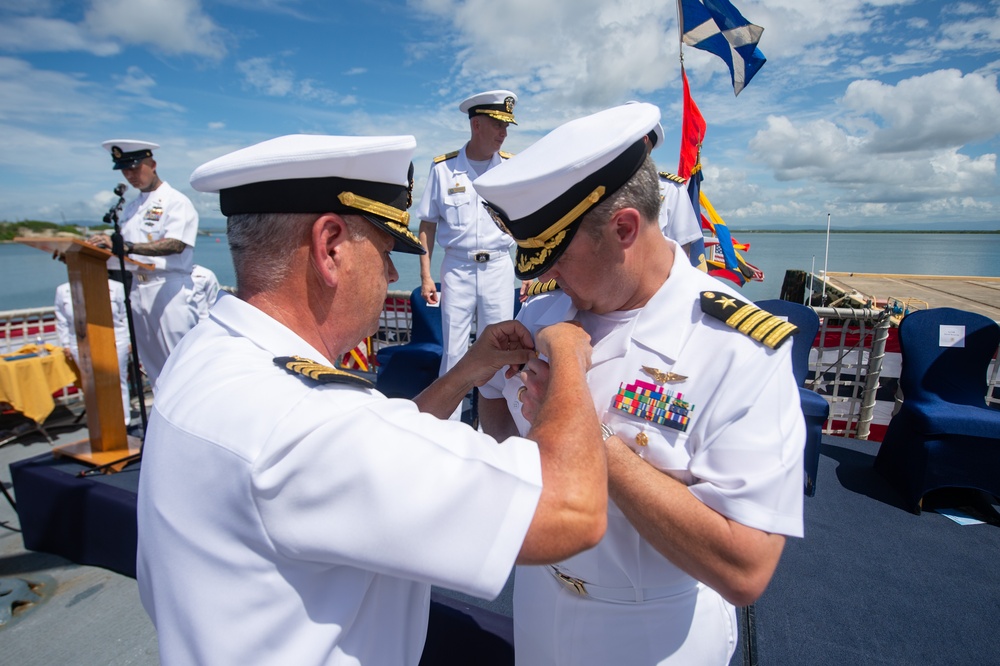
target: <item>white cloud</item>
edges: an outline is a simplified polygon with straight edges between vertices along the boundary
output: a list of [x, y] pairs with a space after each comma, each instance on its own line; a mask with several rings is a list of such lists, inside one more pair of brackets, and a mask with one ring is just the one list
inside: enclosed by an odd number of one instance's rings
[[88, 52], [100, 56], [110, 56], [119, 53], [122, 48], [113, 40], [95, 38], [83, 27], [63, 20], [38, 17], [10, 18], [0, 25], [0, 49], [15, 52], [55, 52], [78, 51]]
[[876, 152], [901, 152], [960, 146], [967, 143], [988, 139], [1000, 133], [1000, 118], [996, 112], [1000, 107], [1000, 92], [995, 75], [963, 74], [957, 70], [948, 68], [901, 81], [895, 86], [872, 80], [855, 81], [849, 85], [843, 98], [843, 105], [855, 114], [881, 119], [881, 127], [873, 132], [867, 143], [870, 150]]
[[199, 0], [93, 0], [85, 15], [85, 25], [94, 35], [116, 39], [125, 44], [146, 46], [169, 55], [191, 54], [219, 59], [226, 51], [222, 37], [222, 30], [202, 10]]
[[224, 32], [202, 10], [200, 0], [90, 0], [84, 12], [83, 21], [76, 23], [51, 15], [64, 10], [60, 3], [33, 2], [17, 9], [0, 5], [3, 10], [32, 15], [7, 17], [0, 26], [0, 49], [24, 53], [81, 51], [100, 56], [115, 56], [127, 45], [143, 46], [168, 55], [194, 55], [216, 59], [225, 55]]
[[339, 95], [319, 84], [314, 79], [298, 79], [294, 71], [274, 64], [274, 59], [270, 57], [256, 57], [236, 63], [237, 70], [243, 75], [245, 83], [250, 87], [268, 96], [293, 98], [306, 101], [315, 101], [323, 104], [347, 106], [357, 104], [357, 98], [352, 95]]
[[[449, 105], [466, 90], [500, 87], [534, 95], [537, 124], [550, 127], [580, 109], [590, 110], [625, 101], [638, 93], [656, 90], [677, 77], [677, 39], [668, 39], [667, 29], [675, 19], [674, 3], [651, 3], [640, 0], [581, 0], [571, 3], [555, 0], [514, 0], [502, 4], [491, 0], [415, 0], [412, 4], [451, 28], [446, 43], [458, 46], [453, 80], [442, 91]], [[551, 118], [537, 118], [540, 112]]]

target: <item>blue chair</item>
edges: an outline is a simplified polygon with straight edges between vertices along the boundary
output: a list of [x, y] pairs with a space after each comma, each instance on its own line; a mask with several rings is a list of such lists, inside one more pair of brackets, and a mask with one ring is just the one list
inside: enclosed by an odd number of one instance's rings
[[[935, 308], [911, 313], [904, 317], [899, 328], [902, 367], [899, 383], [904, 402], [891, 420], [874, 463], [875, 469], [902, 493], [908, 509], [919, 515], [924, 495], [933, 490], [948, 487], [972, 488], [1000, 496], [1000, 410], [985, 403], [988, 367], [1000, 344], [1000, 326], [985, 316], [951, 308]], [[942, 326], [964, 328], [964, 346], [941, 346]]]
[[443, 338], [440, 308], [429, 306], [417, 287], [411, 293], [411, 330], [410, 343], [381, 348], [376, 355], [380, 368], [376, 381], [376, 388], [388, 397], [412, 399], [438, 377], [443, 353]]
[[823, 396], [804, 387], [809, 371], [809, 353], [820, 325], [819, 318], [811, 308], [797, 303], [778, 299], [757, 301], [757, 306], [777, 316], [785, 317], [800, 330], [794, 334], [792, 341], [792, 352], [793, 374], [799, 387], [800, 403], [805, 421], [807, 435], [804, 452], [804, 466], [805, 474], [804, 491], [807, 496], [815, 495], [823, 426], [829, 417], [830, 405]]

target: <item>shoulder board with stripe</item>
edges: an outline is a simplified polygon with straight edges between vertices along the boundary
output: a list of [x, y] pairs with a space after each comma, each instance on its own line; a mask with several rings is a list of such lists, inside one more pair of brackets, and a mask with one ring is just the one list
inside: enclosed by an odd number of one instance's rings
[[505, 159], [509, 159], [515, 155], [515, 154], [504, 151], [499, 151], [499, 155], [503, 158]]
[[678, 175], [668, 172], [662, 171], [658, 174], [663, 178], [679, 184], [684, 184], [686, 181]]
[[557, 290], [560, 289], [559, 288], [554, 278], [548, 281], [543, 283], [536, 280], [529, 285], [526, 291], [526, 296], [530, 297]]
[[435, 157], [433, 160], [434, 163], [439, 163], [457, 157], [460, 152], [456, 150], [449, 153], [443, 154]]
[[320, 383], [339, 383], [366, 388], [374, 388], [374, 384], [363, 377], [343, 370], [320, 364], [309, 359], [297, 356], [274, 357], [274, 363], [291, 373], [305, 377]]
[[722, 321], [731, 327], [772, 349], [776, 349], [799, 330], [796, 326], [754, 305], [747, 303], [723, 293], [704, 291], [701, 295], [701, 308], [705, 313]]

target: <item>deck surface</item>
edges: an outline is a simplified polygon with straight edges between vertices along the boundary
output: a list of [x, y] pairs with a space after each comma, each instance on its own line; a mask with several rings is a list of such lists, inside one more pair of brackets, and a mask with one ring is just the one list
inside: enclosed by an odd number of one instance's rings
[[[928, 308], [949, 307], [978, 313], [1000, 322], [1000, 277], [911, 275], [834, 272], [828, 274], [828, 287], [852, 295], [862, 303], [866, 297], [872, 297], [880, 305], [892, 297], [901, 301], [908, 299], [916, 301], [916, 309], [924, 309], [923, 302]], [[817, 275], [814, 289], [817, 293], [821, 290], [822, 277]]]

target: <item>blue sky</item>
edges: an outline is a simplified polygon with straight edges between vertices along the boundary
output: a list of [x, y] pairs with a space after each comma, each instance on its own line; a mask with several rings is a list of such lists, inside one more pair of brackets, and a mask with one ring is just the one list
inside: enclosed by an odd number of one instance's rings
[[[195, 166], [226, 152], [285, 133], [414, 134], [417, 197], [422, 190], [432, 156], [459, 148], [468, 137], [468, 119], [456, 109], [461, 98], [483, 90], [506, 87], [518, 92], [518, 126], [511, 129], [504, 149], [517, 153], [564, 121], [636, 98], [659, 105], [668, 140], [653, 153], [661, 169], [676, 170], [682, 96], [675, 2], [669, 0], [343, 0], [336, 2], [291, 0], [0, 0], [0, 220], [99, 221], [114, 200], [113, 187], [122, 181], [99, 144], [109, 138], [141, 138], [162, 144], [156, 155], [161, 176], [193, 198], [206, 228], [224, 226], [215, 196], [193, 192], [187, 181]], [[760, 47], [769, 61], [738, 98], [734, 97], [727, 68], [720, 59], [687, 46], [683, 52], [693, 95], [709, 125], [703, 155], [706, 194], [733, 229], [825, 227], [828, 212], [835, 228], [922, 229], [1000, 229], [1000, 193], [995, 159], [1000, 145], [1000, 6], [997, 1], [881, 0], [735, 0], [747, 19], [765, 28]]]

